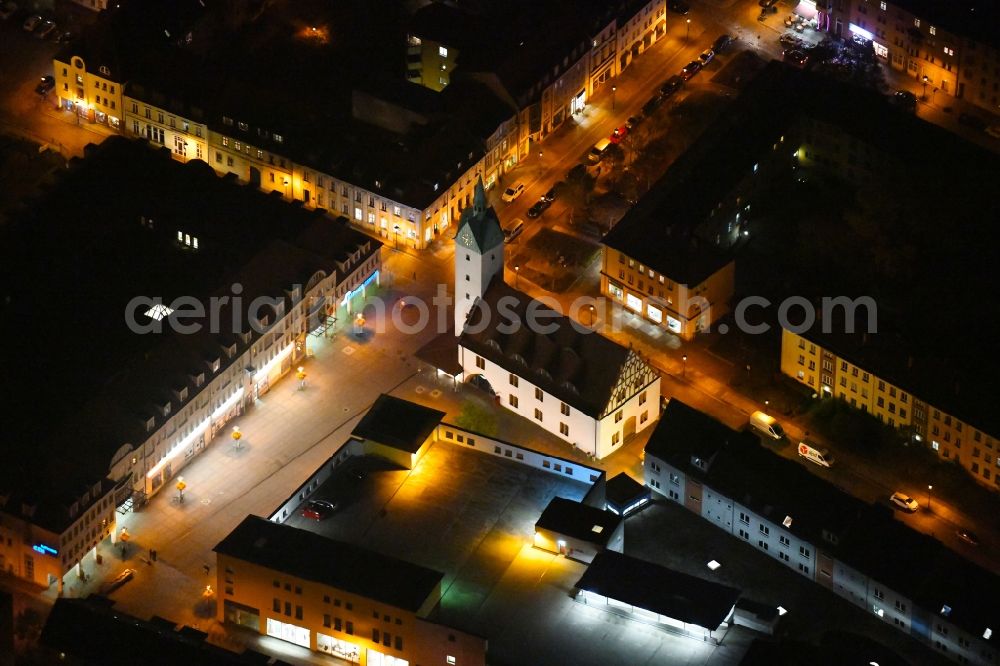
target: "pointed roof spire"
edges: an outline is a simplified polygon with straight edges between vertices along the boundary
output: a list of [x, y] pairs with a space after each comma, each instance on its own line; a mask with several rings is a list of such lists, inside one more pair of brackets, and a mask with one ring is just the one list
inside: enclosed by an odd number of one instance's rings
[[481, 216], [486, 211], [487, 205], [486, 195], [481, 173], [480, 173], [475, 187], [474, 194], [473, 208], [476, 216]]

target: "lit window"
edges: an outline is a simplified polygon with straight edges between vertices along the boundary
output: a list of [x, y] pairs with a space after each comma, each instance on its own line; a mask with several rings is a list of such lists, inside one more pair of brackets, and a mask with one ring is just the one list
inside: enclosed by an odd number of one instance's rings
[[[440, 46], [438, 50], [439, 52], [439, 56], [443, 58], [447, 58], [448, 56], [448, 50], [445, 46]], [[454, 662], [449, 662], [452, 663]]]
[[934, 26], [929, 26], [929, 31], [931, 35], [936, 35], [936, 27]]
[[456, 664], [456, 660], [454, 656], [453, 656], [448, 655], [446, 659], [449, 666], [453, 666]]
[[887, 9], [887, 4], [884, 0], [880, 2], [880, 8], [883, 12], [884, 11]]
[[914, 26], [918, 28], [920, 27], [921, 23], [920, 19], [919, 18], [915, 18], [914, 21]]
[[283, 139], [282, 135], [276, 134], [273, 135], [274, 140], [278, 143], [283, 143]]

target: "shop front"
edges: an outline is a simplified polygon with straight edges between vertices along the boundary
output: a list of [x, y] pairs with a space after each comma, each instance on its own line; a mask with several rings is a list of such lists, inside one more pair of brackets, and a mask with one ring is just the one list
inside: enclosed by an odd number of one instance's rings
[[361, 647], [362, 646], [321, 633], [317, 632], [317, 650], [352, 663], [360, 663]]

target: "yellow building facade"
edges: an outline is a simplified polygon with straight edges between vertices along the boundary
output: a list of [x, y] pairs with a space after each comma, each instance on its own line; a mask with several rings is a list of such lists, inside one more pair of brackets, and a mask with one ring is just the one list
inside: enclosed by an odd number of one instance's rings
[[1000, 488], [1000, 459], [996, 456], [1000, 443], [997, 438], [922, 399], [903, 387], [877, 374], [874, 368], [861, 366], [802, 335], [783, 329], [780, 364], [781, 372], [808, 387], [818, 396], [839, 398], [854, 407], [874, 416], [887, 425], [910, 432], [915, 440], [924, 442], [943, 459], [955, 461], [968, 471], [977, 481], [994, 489]]
[[722, 317], [729, 313], [735, 285], [735, 261], [728, 260], [695, 284], [688, 284], [644, 264], [619, 250], [606, 246], [602, 250], [601, 294], [627, 307], [627, 309], [664, 328], [685, 340], [691, 340], [701, 331], [707, 330]]
[[87, 122], [103, 124], [115, 130], [120, 130], [123, 114], [123, 87], [116, 73], [108, 65], [97, 62], [87, 62], [82, 55], [73, 55], [62, 59], [58, 57], [53, 61], [55, 84], [55, 91], [59, 108], [77, 114], [79, 122]]

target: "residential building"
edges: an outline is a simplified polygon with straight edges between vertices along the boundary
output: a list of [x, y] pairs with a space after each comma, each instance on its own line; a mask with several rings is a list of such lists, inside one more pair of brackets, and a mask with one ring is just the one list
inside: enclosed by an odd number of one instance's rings
[[816, 582], [950, 659], [963, 663], [996, 665], [998, 653], [993, 629], [1000, 621], [995, 599], [1000, 592], [1000, 579], [956, 555], [932, 537], [916, 532], [894, 518], [887, 507], [867, 505], [807, 470], [797, 461], [786, 459], [762, 446], [752, 432], [737, 432], [675, 398], [671, 400], [645, 448], [644, 471], [646, 481], [656, 495], [682, 505], [759, 552], [771, 556], [799, 575]]
[[989, 388], [979, 387], [969, 375], [959, 378], [957, 369], [930, 358], [918, 357], [911, 351], [909, 343], [887, 333], [832, 334], [814, 330], [795, 332], [783, 327], [780, 364], [781, 372], [807, 387], [817, 396], [839, 399], [922, 442], [943, 459], [956, 462], [978, 482], [995, 490], [1000, 489], [1000, 428], [988, 398]]
[[[5, 442], [34, 441], [33, 456], [12, 461], [0, 471], [0, 557], [4, 571], [44, 586], [64, 579], [71, 570], [83, 576], [106, 536], [117, 540], [115, 517], [163, 489], [197, 455], [221, 435], [228, 444], [227, 422], [253, 405], [273, 384], [307, 358], [312, 341], [346, 319], [380, 278], [380, 243], [347, 225], [220, 178], [198, 161], [182, 164], [140, 142], [113, 136], [75, 162], [47, 193], [5, 229], [4, 279], [24, 286], [0, 307], [0, 334], [7, 349], [21, 348], [24, 326], [36, 331], [36, 343], [47, 349], [48, 363], [39, 365], [30, 354], [6, 357]], [[178, 298], [193, 299], [203, 308], [178, 329]], [[117, 195], [100, 207], [77, 204], [114, 182]], [[72, 283], [75, 295], [58, 310], [37, 307], [62, 293]], [[81, 324], [70, 340], [60, 331], [64, 316]]]
[[85, 38], [63, 48], [54, 58], [53, 69], [55, 80], [54, 94], [59, 108], [77, 115], [79, 122], [91, 122], [103, 124], [114, 130], [120, 130], [124, 113], [123, 98], [123, 87], [126, 80], [121, 56], [109, 27], [99, 26], [89, 32]]
[[819, 3], [821, 26], [838, 37], [851, 38], [866, 46], [870, 45], [877, 57], [888, 66], [905, 73], [923, 85], [923, 93], [930, 101], [939, 96], [939, 103], [944, 104], [947, 97], [958, 97], [994, 114], [1000, 110], [1000, 39], [994, 28], [1000, 20], [1000, 11], [995, 3], [978, 3], [970, 1], [935, 3], [922, 0], [829, 0]]
[[336, 541], [310, 531], [290, 527], [250, 515], [215, 547], [217, 582], [220, 599], [217, 619], [352, 662], [372, 666], [407, 666], [411, 664], [485, 665], [486, 640], [426, 619], [428, 614], [441, 602], [443, 573], [344, 542]]
[[458, 356], [463, 378], [492, 392], [500, 403], [591, 455], [602, 459], [655, 421], [659, 412], [660, 376], [633, 349], [627, 349], [508, 286], [503, 280], [503, 233], [494, 210], [486, 205], [485, 190], [479, 180], [473, 206], [463, 211], [455, 240], [455, 334], [459, 335]]

